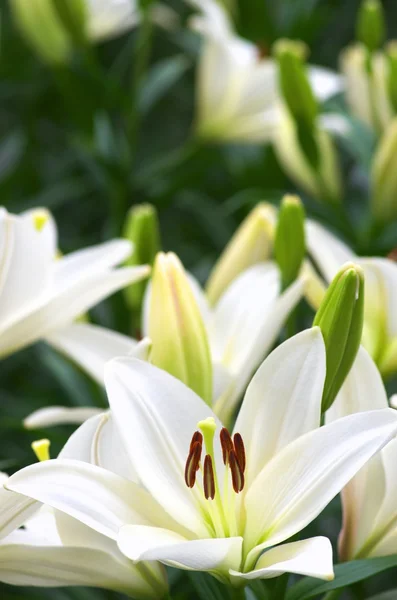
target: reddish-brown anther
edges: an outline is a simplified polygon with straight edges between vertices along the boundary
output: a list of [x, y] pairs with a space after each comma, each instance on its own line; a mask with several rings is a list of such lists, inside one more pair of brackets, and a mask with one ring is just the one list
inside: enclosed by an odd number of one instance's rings
[[222, 449], [223, 461], [225, 465], [228, 461], [229, 453], [234, 450], [233, 442], [229, 432], [226, 428], [222, 428], [220, 432], [220, 440]]
[[244, 487], [244, 475], [237, 458], [236, 454], [233, 449], [229, 454], [229, 464], [231, 472], [232, 478], [232, 483], [234, 491], [237, 493], [241, 492]]
[[246, 457], [244, 443], [242, 437], [239, 433], [235, 433], [233, 438], [234, 444], [234, 448], [237, 460], [239, 464], [241, 470], [243, 474], [244, 474], [246, 466]]
[[190, 445], [190, 451], [191, 451], [193, 446], [195, 443], [199, 443], [201, 446], [203, 442], [203, 437], [201, 433], [198, 431], [197, 431], [193, 434], [192, 439]]
[[204, 494], [206, 499], [214, 499], [215, 495], [215, 483], [214, 474], [211, 456], [207, 454], [205, 457], [204, 464], [203, 482], [204, 486]]
[[193, 488], [195, 484], [196, 478], [196, 473], [199, 467], [200, 459], [201, 459], [202, 447], [201, 443], [197, 442], [194, 442], [191, 447], [186, 463], [185, 470], [185, 480], [186, 484], [189, 488]]

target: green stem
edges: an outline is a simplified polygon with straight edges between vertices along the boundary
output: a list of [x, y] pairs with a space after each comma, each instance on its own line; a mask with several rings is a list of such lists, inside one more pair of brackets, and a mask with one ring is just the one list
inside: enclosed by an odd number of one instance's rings
[[140, 111], [139, 102], [142, 85], [149, 62], [152, 43], [153, 31], [153, 25], [150, 7], [148, 7], [143, 13], [141, 25], [138, 30], [135, 53], [131, 87], [131, 102], [130, 111], [127, 117], [127, 131], [130, 144], [132, 157], [134, 157], [136, 152], [140, 120]]
[[242, 588], [232, 588], [231, 591], [231, 596], [232, 600], [245, 600], [246, 596], [245, 595], [245, 589], [244, 587]]

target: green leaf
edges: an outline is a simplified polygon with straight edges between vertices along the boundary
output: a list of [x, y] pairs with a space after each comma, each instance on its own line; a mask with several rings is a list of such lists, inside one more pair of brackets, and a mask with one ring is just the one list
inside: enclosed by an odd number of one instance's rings
[[396, 600], [397, 596], [397, 589], [392, 589], [394, 590], [389, 590], [385, 592], [383, 592], [374, 596], [372, 596], [367, 600]]
[[314, 578], [306, 577], [290, 588], [287, 593], [286, 600], [308, 600], [337, 589], [341, 589], [378, 574], [386, 570], [397, 566], [397, 555], [359, 560], [352, 561], [334, 566], [335, 580], [326, 583]]
[[184, 74], [190, 66], [190, 62], [184, 55], [178, 55], [160, 61], [152, 68], [148, 75], [145, 83], [141, 92], [140, 103], [141, 110], [143, 114], [147, 114], [155, 104], [161, 100], [172, 88], [176, 83]]

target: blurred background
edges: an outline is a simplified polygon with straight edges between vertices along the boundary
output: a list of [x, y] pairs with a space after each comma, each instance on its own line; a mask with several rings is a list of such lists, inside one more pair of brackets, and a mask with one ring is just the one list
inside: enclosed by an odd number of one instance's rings
[[[204, 281], [215, 260], [242, 219], [259, 200], [278, 204], [284, 192], [297, 190], [282, 171], [270, 145], [205, 145], [193, 140], [196, 65], [200, 50], [200, 37], [185, 25], [192, 11], [184, 1], [170, 0], [166, 3], [177, 15], [175, 27], [165, 29], [155, 24], [144, 32], [141, 26], [94, 46], [85, 56], [77, 54], [68, 65], [51, 67], [30, 49], [13, 22], [7, 0], [1, 0], [0, 37], [0, 203], [15, 214], [34, 206], [47, 206], [53, 213], [58, 225], [60, 250], [65, 253], [121, 235], [126, 210], [137, 203], [150, 202], [158, 208], [164, 249], [176, 251], [187, 268]], [[105, 393], [80, 370], [43, 343], [0, 361], [0, 470], [10, 472], [35, 460], [30, 447], [31, 440], [50, 434], [54, 457], [73, 428], [57, 427], [49, 432], [26, 432], [20, 422], [30, 411], [45, 405], [106, 405]], [[353, 38], [359, 0], [239, 0], [236, 27], [240, 34], [255, 42], [263, 54], [270, 53], [271, 44], [280, 37], [305, 40], [310, 49], [310, 62], [337, 70], [339, 53]], [[366, 197], [365, 184], [349, 184], [352, 167], [368, 168], [372, 146], [370, 132], [354, 123], [353, 134], [339, 146], [347, 188], [345, 203], [351, 220], [359, 219]], [[24, 590], [0, 585], [0, 598], [50, 598], [55, 600], [117, 598], [116, 593], [88, 590]], [[91, 321], [131, 334], [132, 320], [119, 293], [90, 312]], [[385, 254], [397, 244], [397, 233], [391, 229], [371, 248], [360, 248], [356, 238], [347, 239], [358, 251]], [[397, 3], [393, 0], [384, 0], [389, 39], [397, 33]], [[323, 206], [303, 196], [308, 214], [327, 222], [327, 213]], [[328, 534], [334, 537], [338, 529], [338, 506], [329, 513]], [[332, 104], [341, 114], [347, 111], [340, 96]]]

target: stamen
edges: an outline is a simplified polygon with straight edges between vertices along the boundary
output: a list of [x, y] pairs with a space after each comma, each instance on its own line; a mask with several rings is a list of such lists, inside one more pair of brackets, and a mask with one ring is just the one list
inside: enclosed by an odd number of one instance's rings
[[202, 445], [197, 441], [192, 443], [190, 451], [186, 462], [185, 471], [185, 480], [186, 484], [189, 488], [193, 488], [195, 484], [196, 480], [196, 473], [199, 468], [200, 461], [202, 452]]
[[229, 453], [234, 450], [233, 442], [229, 432], [226, 428], [222, 428], [220, 432], [220, 440], [222, 449], [223, 461], [225, 466], [228, 460]]
[[239, 464], [241, 470], [243, 474], [244, 474], [246, 466], [246, 457], [244, 443], [242, 437], [239, 433], [235, 433], [233, 438], [234, 442], [234, 448], [237, 460]]
[[230, 451], [228, 459], [232, 477], [232, 483], [234, 491], [238, 493], [242, 491], [244, 487], [244, 475], [239, 463], [235, 451]]
[[215, 481], [213, 468], [212, 464], [212, 460], [211, 456], [207, 454], [205, 457], [204, 464], [203, 480], [204, 488], [204, 494], [206, 499], [214, 499], [215, 495]]
[[49, 452], [50, 445], [50, 441], [47, 439], [43, 439], [32, 442], [31, 446], [37, 458], [40, 462], [45, 461], [50, 459], [50, 450]]
[[197, 441], [201, 446], [203, 442], [203, 437], [201, 433], [198, 431], [197, 431], [193, 434], [192, 439], [190, 445], [190, 450], [191, 452], [193, 446]]
[[39, 232], [41, 232], [44, 227], [49, 220], [49, 216], [47, 212], [39, 209], [34, 212], [33, 217], [33, 221], [35, 229]]

